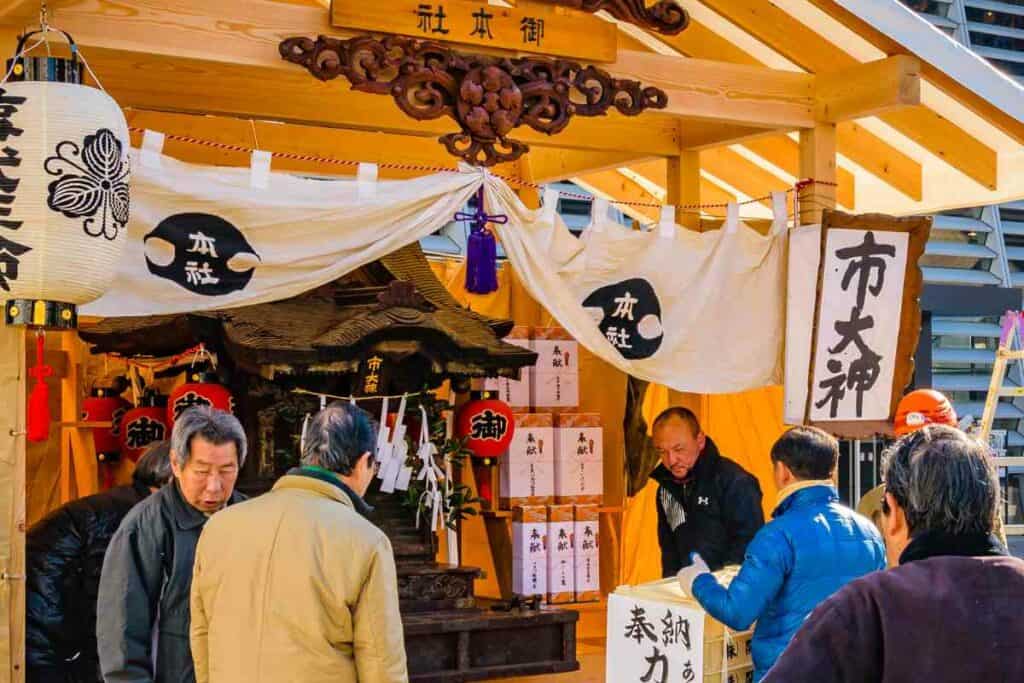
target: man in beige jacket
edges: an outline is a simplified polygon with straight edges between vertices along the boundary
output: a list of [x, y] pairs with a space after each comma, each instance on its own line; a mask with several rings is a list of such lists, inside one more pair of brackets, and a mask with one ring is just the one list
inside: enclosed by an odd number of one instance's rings
[[311, 419], [304, 433], [302, 465], [281, 478], [269, 493], [219, 513], [205, 527], [197, 550], [192, 587], [191, 639], [197, 683], [406, 683], [408, 678], [393, 552], [387, 537], [364, 517], [371, 510], [362, 499], [375, 473], [373, 451], [376, 435], [370, 418], [356, 406], [334, 402]]

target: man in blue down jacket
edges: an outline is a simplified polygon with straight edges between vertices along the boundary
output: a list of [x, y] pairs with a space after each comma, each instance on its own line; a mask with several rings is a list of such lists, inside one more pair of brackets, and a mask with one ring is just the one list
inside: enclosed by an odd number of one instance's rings
[[774, 519], [759, 531], [749, 545], [740, 571], [727, 588], [719, 584], [699, 555], [693, 555], [694, 563], [677, 574], [681, 584], [713, 617], [735, 630], [747, 630], [753, 622], [757, 622], [752, 642], [755, 681], [760, 681], [816, 606], [851, 580], [886, 567], [885, 550], [875, 524], [840, 504], [831, 478], [838, 461], [838, 445], [835, 439], [817, 428], [797, 427], [786, 432], [771, 448], [775, 480], [779, 490], [779, 502], [773, 513]]

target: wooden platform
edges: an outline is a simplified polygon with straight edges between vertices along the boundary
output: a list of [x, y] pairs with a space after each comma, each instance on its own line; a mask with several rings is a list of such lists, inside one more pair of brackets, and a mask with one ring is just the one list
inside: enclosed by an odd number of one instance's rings
[[461, 683], [537, 674], [545, 680], [579, 668], [576, 652], [576, 627], [580, 615], [573, 609], [519, 609], [512, 611], [494, 611], [495, 602], [475, 597], [474, 583], [480, 572], [475, 567], [455, 567], [435, 562], [436, 536], [425, 529], [417, 529], [409, 509], [402, 506], [400, 497], [370, 492], [368, 499], [376, 508], [374, 520], [389, 537], [395, 552], [399, 594], [410, 680], [414, 683]]
[[519, 676], [502, 679], [502, 683], [605, 683], [606, 633], [606, 624], [607, 604], [603, 601], [599, 603], [580, 604], [572, 606], [579, 612], [579, 619], [577, 623], [576, 654], [579, 665], [579, 670], [558, 675]]

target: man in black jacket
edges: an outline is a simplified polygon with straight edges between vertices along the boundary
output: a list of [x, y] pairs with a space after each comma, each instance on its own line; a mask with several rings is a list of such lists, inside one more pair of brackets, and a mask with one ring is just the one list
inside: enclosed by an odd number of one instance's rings
[[99, 670], [96, 637], [96, 612], [98, 588], [104, 555], [111, 538], [128, 511], [170, 479], [169, 445], [167, 441], [152, 445], [139, 460], [133, 473], [133, 483], [72, 501], [55, 510], [28, 530], [26, 541], [26, 683], [96, 683], [102, 680]]
[[742, 564], [748, 543], [765, 523], [761, 503], [762, 495], [758, 481], [739, 465], [721, 455], [712, 440], [703, 433], [695, 415], [684, 407], [670, 407], [657, 417], [652, 428], [654, 446], [662, 462], [650, 476], [659, 483], [657, 502], [659, 543], [662, 554], [662, 572], [664, 577], [676, 576], [679, 570], [689, 565], [691, 553], [699, 553], [712, 572], [728, 564]]
[[171, 464], [175, 479], [169, 484], [130, 511], [112, 539], [105, 558], [100, 583], [97, 616], [97, 636], [101, 669], [106, 683], [194, 683], [195, 677], [190, 644], [190, 593], [197, 540], [208, 518], [222, 508], [244, 500], [233, 488], [246, 456], [246, 436], [240, 423], [232, 414], [203, 406], [188, 409], [176, 419], [171, 438]]

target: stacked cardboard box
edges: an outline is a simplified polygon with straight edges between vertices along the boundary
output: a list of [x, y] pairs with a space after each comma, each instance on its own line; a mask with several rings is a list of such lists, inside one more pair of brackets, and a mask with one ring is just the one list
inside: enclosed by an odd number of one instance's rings
[[574, 510], [574, 548], [575, 602], [599, 601], [600, 597], [599, 515], [598, 505], [575, 505]]
[[578, 343], [562, 328], [535, 328], [531, 347], [539, 356], [533, 372], [532, 385], [532, 405], [537, 408], [566, 409], [575, 409], [579, 404], [579, 352]]
[[509, 509], [516, 506], [549, 504], [554, 502], [554, 475], [555, 441], [552, 415], [539, 413], [520, 413], [514, 415], [515, 429], [509, 450], [500, 460], [500, 479], [499, 502], [502, 508]]
[[[492, 378], [485, 380], [483, 386], [484, 390], [497, 392], [499, 399], [516, 409], [529, 409], [531, 402], [531, 388], [532, 368], [522, 368], [519, 379], [501, 378]], [[531, 348], [531, 327], [516, 325], [503, 341], [524, 348]]]
[[553, 604], [568, 603], [574, 601], [574, 510], [572, 505], [548, 505], [548, 602]]
[[603, 433], [600, 414], [594, 413], [579, 413], [575, 414], [560, 414], [555, 417], [555, 444], [554, 494], [556, 503], [599, 504], [603, 503]]
[[513, 512], [512, 534], [513, 542], [513, 593], [521, 595], [538, 595], [543, 596], [547, 594], [547, 536], [548, 532], [547, 511], [544, 506], [521, 506], [515, 508]]

